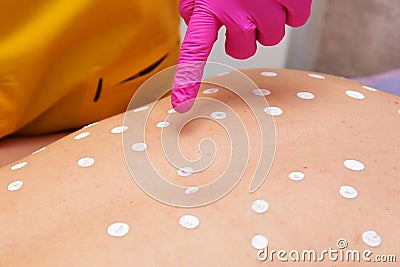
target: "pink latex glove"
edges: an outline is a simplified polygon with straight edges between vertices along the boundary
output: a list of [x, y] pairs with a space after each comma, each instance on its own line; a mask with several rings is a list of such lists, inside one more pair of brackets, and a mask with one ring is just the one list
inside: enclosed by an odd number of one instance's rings
[[179, 0], [179, 10], [188, 27], [181, 49], [173, 85], [171, 98], [174, 109], [181, 113], [188, 111], [192, 106], [197, 95], [206, 61], [216, 40], [219, 29], [224, 25], [226, 29], [226, 36], [225, 49], [227, 54], [237, 59], [247, 59], [256, 53], [256, 41], [266, 46], [277, 45], [285, 35], [285, 24], [294, 27], [302, 26], [306, 22], [310, 15], [312, 0]]

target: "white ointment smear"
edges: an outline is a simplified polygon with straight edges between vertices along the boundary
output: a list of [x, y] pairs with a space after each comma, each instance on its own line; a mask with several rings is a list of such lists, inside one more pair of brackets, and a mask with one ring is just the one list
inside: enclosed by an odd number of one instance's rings
[[194, 172], [193, 168], [189, 167], [182, 167], [184, 168], [180, 168], [177, 172], [179, 176], [186, 177], [192, 174], [193, 172], [194, 174]]
[[167, 121], [161, 121], [163, 122], [158, 122], [156, 125], [157, 128], [164, 128], [169, 126], [171, 124]]
[[251, 242], [252, 246], [256, 249], [260, 250], [266, 248], [268, 245], [268, 240], [265, 236], [261, 235], [256, 235], [252, 238]]
[[256, 89], [252, 90], [252, 93], [257, 96], [267, 96], [271, 94], [271, 91], [267, 89]]
[[133, 144], [131, 148], [132, 148], [132, 150], [137, 152], [141, 152], [147, 149], [147, 144], [143, 143], [137, 143]]
[[95, 161], [94, 159], [89, 157], [84, 157], [86, 158], [82, 158], [78, 160], [78, 165], [81, 167], [89, 167], [93, 165]]
[[137, 112], [143, 111], [149, 109], [149, 106], [144, 106], [137, 108], [132, 111], [136, 113]]
[[268, 77], [274, 77], [278, 76], [278, 74], [274, 72], [261, 72], [260, 75]]
[[357, 197], [358, 195], [358, 193], [356, 189], [350, 186], [345, 186], [347, 185], [340, 187], [339, 192], [340, 193], [342, 197], [349, 199], [353, 199]]
[[378, 90], [374, 88], [367, 86], [362, 86], [363, 88], [370, 91], [377, 92]]
[[18, 181], [14, 181], [9, 184], [7, 188], [9, 192], [10, 191], [15, 191], [20, 189], [23, 185], [23, 181], [16, 180]]
[[179, 223], [182, 227], [189, 229], [193, 229], [199, 226], [199, 219], [196, 217], [192, 215], [185, 215], [180, 218]]
[[272, 116], [278, 116], [283, 114], [283, 110], [281, 108], [277, 107], [266, 107], [264, 110], [265, 113]]
[[317, 74], [311, 73], [307, 75], [311, 77], [313, 78], [320, 79], [325, 79], [325, 76], [324, 76]]
[[212, 112], [211, 115], [212, 118], [219, 120], [225, 119], [227, 116], [225, 112], [221, 112], [217, 111], [218, 112]]
[[346, 95], [354, 99], [361, 100], [365, 99], [365, 98], [364, 94], [361, 93], [357, 91], [351, 90], [347, 90], [346, 93]]
[[206, 94], [210, 94], [217, 93], [219, 90], [219, 88], [211, 88], [203, 90], [203, 93]]
[[38, 153], [46, 149], [46, 147], [43, 147], [31, 153], [33, 155]]
[[107, 231], [107, 233], [111, 236], [116, 237], [120, 237], [124, 236], [128, 233], [130, 228], [128, 224], [120, 222], [119, 222], [111, 224], [108, 228]]
[[185, 194], [188, 195], [194, 194], [198, 192], [199, 190], [199, 188], [197, 187], [190, 187], [185, 189]]
[[364, 243], [371, 247], [376, 247], [381, 245], [382, 241], [381, 237], [374, 231], [370, 230], [371, 231], [367, 231], [362, 234], [362, 239]]
[[361, 162], [356, 160], [350, 159], [344, 161], [344, 166], [349, 169], [355, 171], [361, 171], [365, 169], [365, 165]]
[[307, 92], [299, 92], [297, 93], [297, 97], [299, 97], [301, 99], [307, 100], [311, 100], [315, 98], [315, 95], [313, 93]]
[[296, 171], [297, 172], [291, 172], [288, 176], [291, 180], [295, 181], [299, 181], [304, 179], [305, 176], [304, 173]]
[[255, 200], [252, 205], [252, 210], [260, 214], [264, 213], [268, 210], [269, 206], [269, 205], [265, 200], [259, 199], [257, 200]]
[[21, 162], [14, 165], [9, 168], [12, 170], [16, 170], [22, 168], [28, 164], [28, 162], [24, 161], [26, 162]]
[[111, 133], [116, 134], [118, 134], [124, 132], [128, 130], [128, 126], [116, 126], [118, 127], [113, 127], [115, 128], [111, 129]]
[[81, 133], [75, 136], [74, 139], [77, 140], [82, 139], [90, 135], [90, 132], [85, 132]]

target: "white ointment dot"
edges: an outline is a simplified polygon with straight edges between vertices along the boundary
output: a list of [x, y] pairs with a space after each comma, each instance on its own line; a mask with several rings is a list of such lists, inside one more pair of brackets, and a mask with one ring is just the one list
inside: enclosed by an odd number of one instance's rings
[[361, 93], [357, 91], [351, 90], [347, 90], [346, 93], [346, 95], [354, 99], [361, 100], [365, 99], [365, 98], [364, 94]]
[[297, 172], [291, 172], [288, 176], [291, 180], [295, 181], [299, 181], [304, 179], [305, 176], [304, 173], [296, 171]]
[[33, 152], [32, 151], [32, 155], [36, 154], [46, 149], [46, 147], [43, 147]]
[[315, 95], [313, 93], [307, 92], [297, 92], [297, 97], [299, 97], [301, 99], [307, 100], [311, 100], [315, 98]]
[[259, 199], [257, 200], [255, 200], [252, 205], [252, 210], [259, 214], [264, 213], [268, 210], [269, 206], [269, 205], [265, 200]]
[[227, 116], [225, 112], [221, 112], [217, 111], [218, 112], [212, 112], [211, 115], [212, 118], [219, 120], [225, 119]]
[[10, 191], [15, 191], [20, 189], [23, 185], [23, 181], [16, 180], [18, 181], [14, 181], [9, 184], [7, 188], [9, 192]]
[[193, 172], [194, 174], [194, 172], [193, 168], [189, 167], [182, 167], [184, 168], [180, 168], [177, 172], [179, 176], [186, 177], [192, 174]]
[[278, 116], [283, 114], [283, 110], [281, 108], [277, 107], [266, 107], [264, 110], [265, 113], [272, 116]]
[[141, 152], [147, 149], [147, 144], [143, 143], [137, 143], [133, 144], [131, 148], [132, 148], [132, 150], [137, 152]]
[[16, 170], [22, 168], [28, 164], [28, 162], [24, 161], [26, 162], [21, 162], [14, 165], [9, 168], [12, 170]]
[[203, 93], [206, 94], [210, 94], [217, 93], [219, 90], [219, 88], [211, 88], [203, 90]]
[[217, 74], [218, 77], [226, 75], [230, 73], [231, 72], [225, 72]]
[[124, 125], [122, 126], [118, 126], [111, 129], [111, 133], [117, 134], [125, 132], [128, 130], [128, 126]]
[[200, 223], [198, 218], [192, 215], [185, 215], [180, 218], [179, 223], [181, 226], [187, 229], [193, 229], [199, 226], [199, 222]]
[[74, 139], [77, 140], [82, 139], [90, 135], [90, 132], [85, 132], [81, 133], [75, 136]]
[[251, 242], [252, 246], [256, 249], [260, 250], [266, 248], [268, 245], [268, 240], [265, 236], [261, 235], [256, 235], [252, 238]]
[[133, 110], [133, 112], [136, 112], [134, 113], [139, 112], [149, 109], [149, 106], [141, 106], [143, 107], [139, 107]]
[[85, 129], [93, 126], [97, 124], [99, 122], [96, 122], [89, 124], [81, 128], [84, 129]]
[[376, 247], [381, 245], [382, 241], [381, 237], [374, 231], [370, 230], [365, 232], [362, 234], [362, 239], [364, 243], [371, 247]]
[[362, 86], [363, 88], [370, 91], [377, 92], [378, 90], [374, 88], [367, 86]]
[[89, 157], [84, 157], [86, 158], [82, 158], [78, 160], [78, 165], [81, 167], [89, 167], [93, 165], [95, 161], [94, 159]]
[[172, 108], [170, 109], [169, 109], [167, 113], [170, 114], [176, 113], [176, 110]]
[[350, 159], [344, 161], [344, 166], [349, 169], [355, 171], [361, 171], [365, 169], [365, 165], [361, 162], [356, 160]]
[[198, 192], [199, 190], [199, 188], [197, 187], [190, 187], [185, 189], [185, 194], [188, 195], [194, 194]]
[[261, 72], [260, 75], [268, 77], [275, 77], [279, 75], [275, 72], [271, 72], [265, 71], [263, 72]]
[[110, 236], [117, 237], [122, 237], [126, 235], [129, 231], [130, 228], [128, 224], [120, 222], [116, 222], [118, 223], [114, 223], [108, 226], [107, 231], [107, 232]]
[[156, 125], [157, 128], [164, 128], [169, 126], [171, 124], [167, 121], [161, 121], [163, 122], [158, 122]]
[[118, 127], [113, 127], [115, 128], [111, 129], [111, 133], [116, 134], [118, 134], [124, 132], [128, 130], [128, 126], [116, 126]]
[[320, 79], [325, 79], [325, 76], [317, 74], [311, 73], [310, 73], [307, 75], [313, 78]]
[[357, 197], [358, 195], [358, 194], [357, 190], [353, 187], [345, 185], [346, 186], [341, 186], [339, 190], [340, 195], [345, 198], [349, 199], [353, 199]]
[[252, 93], [257, 96], [267, 96], [271, 94], [271, 91], [267, 89], [259, 89], [261, 88], [252, 90]]

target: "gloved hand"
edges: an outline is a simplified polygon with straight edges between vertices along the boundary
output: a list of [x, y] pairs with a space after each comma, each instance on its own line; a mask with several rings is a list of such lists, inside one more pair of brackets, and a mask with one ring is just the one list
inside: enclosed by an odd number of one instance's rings
[[226, 36], [225, 49], [227, 54], [237, 59], [247, 59], [256, 53], [256, 40], [263, 45], [270, 46], [278, 44], [285, 35], [285, 24], [294, 27], [302, 26], [307, 20], [310, 14], [312, 0], [179, 0], [179, 10], [188, 27], [181, 49], [172, 90], [172, 105], [180, 113], [186, 112], [191, 108], [198, 93], [205, 63], [217, 38], [218, 30], [224, 25], [226, 29]]

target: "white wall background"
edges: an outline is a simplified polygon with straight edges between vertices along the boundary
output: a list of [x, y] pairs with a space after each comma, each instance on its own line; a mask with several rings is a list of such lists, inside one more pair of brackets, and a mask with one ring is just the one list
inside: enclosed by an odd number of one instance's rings
[[[228, 65], [237, 69], [250, 68], [266, 67], [275, 68], [283, 68], [286, 66], [286, 62], [289, 48], [289, 42], [292, 28], [288, 27], [286, 29], [286, 34], [284, 38], [281, 43], [275, 46], [271, 47], [265, 47], [259, 44], [256, 54], [252, 57], [246, 60], [237, 60], [232, 58], [225, 53], [224, 42], [225, 44], [225, 29], [223, 26], [219, 32], [219, 36], [217, 41], [208, 60]], [[183, 39], [187, 27], [182, 19], [181, 24], [181, 39]], [[219, 71], [210, 69], [210, 71], [206, 72], [204, 76], [207, 77], [217, 75]]]

